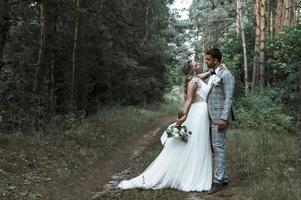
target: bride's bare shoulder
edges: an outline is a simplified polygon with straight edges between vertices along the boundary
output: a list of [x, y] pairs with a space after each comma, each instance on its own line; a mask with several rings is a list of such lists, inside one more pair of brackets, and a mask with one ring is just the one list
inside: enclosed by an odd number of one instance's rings
[[199, 77], [195, 76], [194, 75], [190, 81], [190, 83], [195, 83], [199, 84], [199, 83], [201, 80]]

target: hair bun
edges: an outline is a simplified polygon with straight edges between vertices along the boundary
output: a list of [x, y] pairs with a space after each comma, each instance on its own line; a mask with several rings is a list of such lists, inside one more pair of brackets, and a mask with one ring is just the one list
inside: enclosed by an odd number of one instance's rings
[[192, 60], [190, 60], [186, 62], [185, 63], [182, 70], [184, 75], [186, 76], [190, 74], [191, 74], [191, 72], [193, 68], [193, 66], [191, 64]]

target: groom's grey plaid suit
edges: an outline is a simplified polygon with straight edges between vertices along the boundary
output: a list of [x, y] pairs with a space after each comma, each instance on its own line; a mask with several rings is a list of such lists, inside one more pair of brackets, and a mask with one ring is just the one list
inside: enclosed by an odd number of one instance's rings
[[228, 182], [225, 153], [225, 138], [226, 130], [222, 130], [222, 131], [218, 129], [218, 123], [220, 119], [227, 121], [228, 123], [232, 121], [234, 117], [232, 108], [234, 91], [235, 85], [235, 81], [234, 77], [228, 69], [222, 69], [217, 72], [216, 76], [220, 78], [220, 82], [217, 84], [210, 84], [210, 90], [207, 97], [209, 115], [210, 119], [211, 141], [214, 154], [215, 165], [214, 170], [214, 175], [213, 182], [224, 183]]

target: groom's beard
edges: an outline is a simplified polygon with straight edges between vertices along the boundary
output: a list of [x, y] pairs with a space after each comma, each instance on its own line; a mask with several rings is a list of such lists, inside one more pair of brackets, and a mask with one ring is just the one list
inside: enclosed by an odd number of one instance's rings
[[215, 70], [220, 67], [220, 63], [216, 64], [211, 68], [214, 70]]
[[214, 65], [208, 65], [207, 63], [207, 68], [209, 69], [213, 69], [214, 67]]
[[216, 69], [222, 64], [219, 63], [217, 64], [207, 65], [207, 68], [215, 70]]

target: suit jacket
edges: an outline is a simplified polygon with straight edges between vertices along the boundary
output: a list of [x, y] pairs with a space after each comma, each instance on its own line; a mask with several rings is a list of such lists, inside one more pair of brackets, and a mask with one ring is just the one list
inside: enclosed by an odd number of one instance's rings
[[216, 75], [216, 76], [220, 78], [220, 81], [216, 84], [212, 84], [210, 85], [210, 89], [207, 96], [208, 108], [209, 116], [212, 122], [216, 124], [218, 123], [220, 119], [224, 120], [228, 122], [230, 122], [235, 119], [234, 118], [233, 108], [232, 107], [234, 99], [233, 97], [235, 88], [235, 81], [234, 77], [230, 71], [226, 69], [220, 69]]

